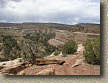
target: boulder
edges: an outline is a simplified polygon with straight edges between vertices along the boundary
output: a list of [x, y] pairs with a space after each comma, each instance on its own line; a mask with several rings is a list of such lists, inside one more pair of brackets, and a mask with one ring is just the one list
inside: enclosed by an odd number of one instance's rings
[[48, 69], [45, 69], [36, 74], [37, 75], [55, 75], [55, 70], [51, 68], [46, 68]]
[[17, 58], [17, 59], [9, 61], [1, 62], [0, 63], [0, 67], [6, 68], [14, 66], [19, 65], [24, 63], [22, 59], [23, 58]]
[[6, 67], [0, 70], [1, 73], [4, 74], [9, 74], [7, 75], [14, 74], [18, 74], [16, 73], [26, 68], [25, 67], [23, 64], [22, 64], [18, 65], [17, 65]]
[[21, 58], [20, 58], [10, 61], [1, 62], [0, 65], [0, 72], [4, 74], [15, 74], [22, 69], [26, 68], [25, 67], [24, 63]]

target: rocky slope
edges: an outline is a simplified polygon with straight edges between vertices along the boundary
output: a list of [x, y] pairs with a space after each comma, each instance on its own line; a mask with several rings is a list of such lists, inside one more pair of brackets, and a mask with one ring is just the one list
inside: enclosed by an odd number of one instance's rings
[[73, 55], [67, 55], [67, 57], [56, 56], [50, 57], [46, 57], [47, 59], [54, 60], [54, 59], [59, 60], [65, 60], [65, 63], [63, 65], [55, 64], [44, 65], [40, 66], [38, 65], [34, 65], [25, 69], [20, 72], [18, 72], [18, 75], [23, 75], [21, 74], [26, 75], [100, 75], [100, 66], [98, 65], [90, 65], [84, 62], [84, 58], [82, 54], [84, 49], [84, 47], [80, 44], [78, 49], [76, 53]]

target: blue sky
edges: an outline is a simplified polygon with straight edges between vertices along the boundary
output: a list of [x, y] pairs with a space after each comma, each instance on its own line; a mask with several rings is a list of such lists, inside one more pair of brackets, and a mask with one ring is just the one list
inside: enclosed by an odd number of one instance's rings
[[0, 0], [0, 22], [13, 22], [17, 23], [26, 22], [43, 22], [48, 23], [46, 22], [57, 23], [69, 24], [86, 23], [100, 23], [100, 0]]

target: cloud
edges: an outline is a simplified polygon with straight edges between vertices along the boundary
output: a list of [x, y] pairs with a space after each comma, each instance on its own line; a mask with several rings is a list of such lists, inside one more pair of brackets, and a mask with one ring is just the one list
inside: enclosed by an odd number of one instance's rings
[[0, 5], [2, 4], [2, 6], [0, 6], [0, 17], [0, 21], [4, 20], [8, 22], [39, 22], [56, 22], [61, 23], [72, 24], [82, 22], [91, 22], [100, 23], [100, 4], [99, 0], [93, 1], [95, 0], [0, 0]]

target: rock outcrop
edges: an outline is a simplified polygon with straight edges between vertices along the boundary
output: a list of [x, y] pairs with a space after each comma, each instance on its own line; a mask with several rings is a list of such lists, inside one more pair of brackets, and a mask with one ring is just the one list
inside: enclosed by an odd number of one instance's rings
[[55, 75], [55, 70], [52, 68], [48, 68], [46, 69], [45, 69], [36, 74], [37, 75]]
[[26, 68], [25, 67], [23, 60], [20, 58], [10, 61], [1, 62], [0, 65], [0, 73], [9, 74], [15, 74], [22, 69]]
[[57, 64], [62, 65], [62, 64], [66, 62], [63, 60], [59, 60], [53, 59], [49, 60], [51, 59], [36, 59], [36, 65], [44, 65], [53, 64]]

